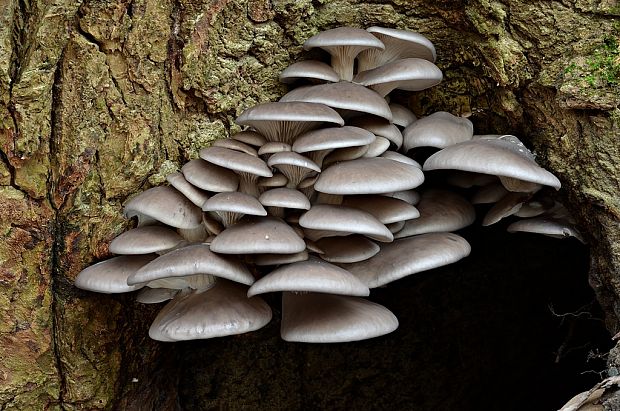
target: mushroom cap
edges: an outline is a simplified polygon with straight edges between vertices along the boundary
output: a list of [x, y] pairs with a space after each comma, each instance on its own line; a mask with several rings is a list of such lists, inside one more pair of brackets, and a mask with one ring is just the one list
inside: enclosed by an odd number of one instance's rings
[[186, 163], [182, 168], [182, 172], [186, 180], [195, 186], [204, 190], [215, 192], [220, 192], [235, 191], [239, 185], [239, 180], [235, 173], [225, 168], [200, 159], [194, 159]]
[[177, 232], [167, 227], [159, 226], [145, 226], [128, 230], [121, 234], [111, 241], [109, 248], [110, 252], [116, 254], [130, 255], [155, 253], [175, 248], [186, 241]]
[[336, 109], [363, 113], [372, 114], [386, 119], [391, 121], [392, 114], [386, 101], [377, 93], [361, 85], [348, 82], [338, 82], [294, 89], [282, 97], [279, 101], [284, 102], [302, 101], [306, 102], [321, 103]]
[[404, 145], [404, 150], [407, 151], [416, 147], [429, 147], [444, 148], [464, 141], [471, 140], [473, 136], [473, 124], [466, 118], [458, 117], [446, 112], [440, 111], [418, 120], [413, 123], [403, 131]]
[[484, 226], [488, 226], [496, 223], [504, 218], [515, 214], [520, 209], [524, 202], [528, 200], [532, 195], [528, 193], [508, 192], [507, 194], [489, 209], [483, 219], [482, 224]]
[[132, 198], [124, 207], [124, 215], [128, 218], [137, 216], [141, 226], [144, 218], [158, 221], [167, 225], [178, 228], [194, 228], [201, 224], [202, 218], [200, 209], [196, 206], [186, 197], [174, 188], [167, 186], [157, 186], [149, 189]]
[[255, 131], [251, 130], [246, 130], [237, 133], [231, 136], [231, 140], [232, 139], [239, 141], [252, 146], [259, 147], [266, 143], [267, 141], [264, 136]]
[[152, 339], [160, 341], [174, 341], [202, 339], [240, 334], [259, 329], [269, 323], [272, 315], [270, 307], [259, 297], [246, 298], [246, 287], [224, 280], [219, 280], [215, 286], [205, 291], [194, 291], [187, 293], [180, 293], [161, 310], [153, 322], [149, 330], [149, 335]]
[[333, 127], [315, 130], [306, 133], [298, 137], [291, 149], [298, 153], [302, 153], [323, 150], [333, 150], [333, 149], [367, 145], [373, 142], [376, 139], [373, 133], [358, 127], [348, 126], [341, 127]]
[[271, 177], [262, 177], [258, 179], [257, 185], [264, 188], [275, 187], [282, 187], [287, 185], [288, 181], [287, 177], [281, 173], [276, 173]]
[[434, 189], [430, 189], [423, 193], [420, 202], [416, 205], [421, 217], [407, 221], [403, 229], [396, 234], [394, 238], [401, 238], [419, 234], [434, 232], [445, 232], [458, 230], [467, 226], [473, 223], [475, 219], [475, 208], [465, 198], [458, 194], [446, 190]]
[[539, 166], [535, 161], [531, 153], [513, 136], [502, 136], [498, 138], [478, 138], [453, 145], [443, 149], [429, 157], [424, 164], [423, 171], [442, 169], [453, 169], [507, 177], [538, 184], [547, 185], [559, 189], [561, 185], [560, 181], [553, 174]]
[[518, 232], [524, 232], [541, 234], [556, 238], [560, 238], [575, 237], [581, 242], [585, 244], [585, 241], [582, 235], [574, 225], [565, 219], [542, 215], [538, 217], [525, 219], [514, 222], [507, 227], [507, 231], [511, 233]]
[[250, 126], [259, 131], [269, 141], [277, 141], [292, 144], [296, 136], [304, 132], [318, 127], [325, 123], [334, 123], [342, 126], [345, 122], [338, 113], [327, 105], [323, 104], [319, 101], [308, 102], [302, 101], [282, 101], [262, 103], [247, 109], [236, 119], [237, 124]]
[[412, 274], [443, 266], [457, 261], [469, 255], [471, 248], [468, 242], [464, 238], [452, 233], [442, 232], [422, 234], [413, 237], [398, 239], [391, 243], [380, 245], [381, 249], [376, 255], [367, 260], [352, 264], [343, 266], [356, 276], [372, 289]]
[[199, 274], [207, 274], [237, 282], [249, 285], [254, 282], [254, 278], [245, 265], [234, 258], [218, 255], [210, 250], [209, 245], [202, 243], [185, 246], [162, 255], [145, 265], [128, 277], [127, 284], [132, 285], [145, 283], [165, 278], [184, 277]]
[[403, 136], [399, 129], [393, 124], [385, 119], [369, 116], [361, 116], [353, 119], [348, 123], [352, 126], [359, 127], [372, 133], [377, 136], [386, 138], [398, 149], [400, 148], [403, 142]]
[[389, 159], [407, 164], [413, 165], [421, 170], [422, 166], [416, 161], [400, 153], [389, 150], [388, 150], [381, 154], [381, 157]]
[[309, 292], [317, 292], [344, 295], [369, 296], [369, 289], [364, 284], [349, 272], [339, 267], [316, 258], [311, 258], [305, 261], [297, 262], [278, 268], [254, 283], [248, 291], [248, 297], [271, 292], [284, 291]]
[[417, 118], [413, 112], [407, 108], [401, 105], [394, 103], [390, 103], [389, 106], [392, 113], [392, 122], [397, 126], [405, 128], [417, 120]]
[[363, 156], [367, 158], [378, 157], [382, 154], [387, 151], [390, 146], [390, 140], [384, 137], [376, 136], [375, 140], [370, 144], [368, 145], [368, 149]]
[[384, 49], [383, 43], [374, 36], [368, 33], [368, 31], [362, 29], [349, 27], [339, 27], [332, 29], [326, 30], [319, 33], [306, 40], [303, 45], [304, 50], [309, 50], [316, 47], [321, 48], [332, 54], [341, 52], [338, 48], [347, 47], [356, 48], [361, 50], [368, 48]]
[[[254, 175], [266, 177], [270, 177], [273, 175], [270, 169], [262, 159], [249, 154], [221, 147], [209, 147], [200, 150], [200, 157], [210, 163], [241, 173], [248, 173]], [[226, 190], [230, 191], [234, 190]]]
[[382, 195], [395, 198], [400, 199], [412, 205], [417, 205], [421, 198], [420, 194], [414, 190], [404, 190], [383, 194]]
[[282, 313], [281, 336], [285, 341], [294, 342], [323, 343], [332, 343], [356, 341], [377, 337], [392, 332], [398, 328], [398, 320], [391, 311], [380, 305], [358, 297], [316, 293], [296, 294], [285, 291], [282, 298]]
[[298, 253], [290, 254], [259, 254], [252, 258], [252, 261], [255, 265], [260, 266], [277, 265], [288, 264], [306, 260], [310, 257], [306, 249], [303, 251]]
[[420, 214], [417, 208], [403, 200], [391, 197], [379, 195], [361, 195], [357, 196], [348, 196], [343, 199], [342, 205], [363, 210], [369, 213], [379, 220], [382, 224], [388, 224], [396, 222], [418, 218]]
[[166, 180], [176, 189], [180, 192], [192, 202], [195, 206], [201, 207], [204, 202], [209, 198], [207, 193], [188, 182], [181, 172], [176, 172], [167, 175]]
[[239, 192], [228, 192], [224, 193], [218, 193], [205, 202], [202, 208], [203, 211], [226, 212], [249, 215], [266, 216], [267, 212], [259, 201], [251, 195]]
[[365, 237], [360, 235], [350, 235], [345, 238], [333, 237], [328, 237], [319, 239], [316, 244], [324, 252], [319, 256], [326, 261], [333, 263], [352, 263], [365, 260], [372, 257], [379, 252], [380, 248], [377, 244]]
[[224, 254], [266, 254], [270, 253], [283, 254], [289, 254], [298, 253], [304, 251], [306, 247], [303, 239], [298, 236], [294, 229], [280, 219], [272, 217], [262, 217], [238, 223], [224, 230], [215, 238], [211, 244], [211, 251]]
[[75, 280], [75, 286], [81, 289], [91, 291], [108, 294], [113, 293], [122, 293], [134, 291], [143, 287], [145, 283], [137, 283], [129, 286], [126, 279], [158, 256], [151, 254], [150, 255], [120, 256], [111, 258], [87, 267], [78, 274]]
[[339, 75], [326, 63], [314, 60], [306, 60], [297, 62], [287, 67], [279, 76], [279, 80], [284, 83], [292, 83], [299, 79], [304, 79], [319, 80], [329, 82], [336, 82], [340, 81]]
[[443, 74], [439, 68], [433, 63], [427, 60], [418, 58], [407, 58], [389, 62], [370, 70], [363, 71], [357, 74], [353, 80], [354, 82], [373, 89], [382, 96], [386, 96], [390, 92], [395, 89], [400, 89], [410, 91], [419, 91], [427, 89], [440, 83], [443, 78]]
[[277, 166], [293, 166], [314, 171], [319, 173], [321, 171], [320, 167], [315, 163], [306, 157], [295, 152], [291, 151], [287, 151], [283, 152], [275, 153], [268, 158], [267, 164], [271, 167], [279, 168]]
[[320, 204], [315, 204], [310, 210], [303, 214], [299, 220], [299, 225], [304, 228], [315, 230], [324, 230], [344, 235], [353, 234], [360, 234], [365, 235], [378, 241], [387, 242], [392, 241], [393, 237], [390, 231], [377, 219], [369, 213], [365, 211], [353, 208], [336, 205]]
[[280, 152], [286, 152], [291, 151], [291, 145], [286, 143], [278, 142], [268, 142], [263, 145], [259, 148], [258, 154], [262, 156], [263, 155], [272, 154]]
[[136, 297], [136, 301], [145, 304], [155, 304], [167, 301], [173, 298], [179, 293], [179, 289], [157, 288], [151, 288], [147, 286], [140, 290]]
[[472, 196], [470, 200], [472, 204], [485, 204], [494, 203], [502, 199], [509, 191], [498, 181], [484, 185], [480, 187]]
[[252, 146], [245, 143], [239, 140], [234, 139], [230, 138], [223, 138], [215, 140], [211, 143], [211, 147], [220, 147], [242, 152], [254, 156], [258, 156], [259, 153]]
[[315, 184], [315, 190], [323, 193], [344, 195], [353, 194], [376, 194], [413, 189], [424, 182], [424, 175], [420, 169], [412, 165], [380, 157], [374, 158], [362, 158], [335, 164], [323, 170]]
[[369, 49], [363, 52], [358, 56], [360, 71], [374, 68], [393, 60], [405, 58], [420, 58], [425, 59], [431, 62], [435, 62], [436, 58], [436, 51], [434, 46], [430, 40], [421, 34], [405, 30], [395, 29], [374, 26], [366, 29], [383, 42], [386, 48], [382, 51]]
[[262, 193], [258, 199], [262, 205], [270, 207], [276, 207], [309, 210], [311, 206], [310, 202], [304, 194], [297, 190], [289, 188], [281, 187], [268, 190]]

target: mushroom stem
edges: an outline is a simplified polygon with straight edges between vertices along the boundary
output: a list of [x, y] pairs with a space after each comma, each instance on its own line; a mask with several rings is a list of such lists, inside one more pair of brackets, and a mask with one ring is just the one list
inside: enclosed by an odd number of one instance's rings
[[352, 81], [353, 77], [354, 61], [354, 57], [351, 56], [350, 53], [343, 52], [341, 53], [333, 53], [331, 57], [331, 63], [332, 67], [336, 73], [340, 76], [341, 80], [346, 81]]

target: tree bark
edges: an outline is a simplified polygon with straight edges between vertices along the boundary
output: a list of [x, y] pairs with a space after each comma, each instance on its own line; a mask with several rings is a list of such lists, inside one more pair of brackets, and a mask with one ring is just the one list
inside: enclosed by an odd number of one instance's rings
[[[435, 43], [445, 80], [440, 86], [411, 98], [410, 105], [419, 116], [439, 109], [471, 116], [478, 133], [515, 133], [536, 149], [539, 161], [557, 175], [564, 185], [560, 195], [577, 218], [591, 246], [590, 281], [606, 313], [607, 326], [612, 333], [618, 332], [620, 284], [620, 178], [618, 45], [620, 9], [613, 0], [393, 1], [382, 4], [333, 0], [318, 1], [266, 0], [125, 0], [103, 1], [51, 0], [0, 0], [0, 261], [0, 409], [35, 409], [174, 408], [174, 396], [132, 388], [133, 377], [160, 388], [174, 376], [147, 372], [160, 369], [168, 348], [148, 340], [146, 329], [153, 312], [131, 302], [131, 297], [94, 295], [76, 290], [71, 283], [82, 268], [109, 255], [106, 244], [128, 226], [121, 213], [123, 203], [136, 192], [157, 184], [215, 138], [223, 138], [238, 129], [233, 120], [248, 106], [278, 99], [287, 89], [278, 83], [278, 73], [302, 55], [301, 43], [316, 31], [342, 25], [399, 27], [421, 32]], [[612, 354], [611, 363], [620, 363]]]

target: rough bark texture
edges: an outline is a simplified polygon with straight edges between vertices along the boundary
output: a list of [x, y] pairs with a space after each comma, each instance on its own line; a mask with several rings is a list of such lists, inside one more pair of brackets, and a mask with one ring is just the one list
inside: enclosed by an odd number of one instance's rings
[[0, 355], [0, 409], [26, 409], [173, 408], [174, 395], [154, 389], [143, 392], [131, 386], [133, 377], [156, 388], [175, 376], [147, 373], [161, 368], [166, 349], [145, 337], [151, 311], [134, 305], [127, 296], [108, 297], [79, 292], [71, 284], [77, 273], [91, 262], [108, 257], [107, 242], [126, 228], [120, 207], [132, 194], [157, 183], [215, 138], [221, 138], [238, 129], [233, 120], [244, 109], [259, 102], [274, 100], [286, 91], [276, 80], [280, 71], [301, 55], [301, 42], [319, 30], [342, 25], [360, 26], [383, 25], [416, 30], [428, 36], [436, 45], [445, 81], [433, 90], [413, 97], [409, 104], [420, 115], [441, 109], [471, 115], [479, 131], [519, 133], [538, 152], [540, 161], [562, 179], [563, 193], [591, 243], [591, 283], [606, 312], [608, 329], [616, 333], [620, 316], [620, 178], [618, 45], [620, 8], [614, 0], [573, 0], [551, 1], [510, 0], [354, 2], [350, 1], [234, 0], [189, 1], [177, 0], [51, 1], [0, 0]]

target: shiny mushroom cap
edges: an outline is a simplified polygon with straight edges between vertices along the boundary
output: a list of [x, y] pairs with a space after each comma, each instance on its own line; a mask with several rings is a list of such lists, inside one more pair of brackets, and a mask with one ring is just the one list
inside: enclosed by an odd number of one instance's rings
[[235, 173], [230, 170], [208, 162], [201, 159], [195, 159], [186, 163], [182, 168], [182, 172], [186, 180], [194, 186], [204, 190], [215, 192], [220, 192], [235, 191], [239, 185], [239, 180]]
[[259, 297], [247, 298], [246, 293], [247, 287], [220, 279], [215, 286], [208, 290], [180, 293], [162, 309], [153, 322], [149, 330], [149, 335], [152, 339], [160, 341], [176, 341], [211, 338], [245, 333], [264, 327], [271, 319], [272, 314], [270, 307]]
[[389, 94], [392, 90], [397, 89], [412, 91], [421, 91], [436, 85], [440, 83], [443, 78], [443, 74], [440, 69], [431, 62], [423, 59], [415, 58], [408, 58], [390, 62], [376, 68], [358, 73], [353, 80], [354, 82], [370, 88], [374, 90], [383, 97]]
[[75, 280], [75, 286], [81, 289], [91, 291], [108, 294], [113, 293], [122, 293], [134, 291], [142, 288], [145, 284], [140, 282], [128, 286], [127, 279], [145, 265], [156, 258], [157, 256], [153, 254], [147, 255], [135, 255], [114, 257], [87, 267], [78, 274]]
[[387, 308], [359, 297], [317, 293], [294, 294], [286, 291], [282, 298], [282, 313], [281, 336], [285, 341], [294, 342], [323, 343], [334, 343], [356, 341], [372, 338], [387, 334], [398, 328], [398, 320]]
[[130, 255], [156, 253], [172, 249], [177, 247], [186, 241], [175, 231], [167, 227], [161, 226], [145, 226], [129, 230], [121, 234], [111, 241], [109, 248], [110, 252], [116, 254]]
[[311, 258], [305, 261], [297, 262], [278, 268], [253, 284], [248, 291], [248, 297], [265, 293], [281, 291], [310, 292], [317, 292], [344, 295], [369, 296], [369, 289], [364, 284], [349, 272], [339, 267], [316, 258]]
[[453, 263], [469, 255], [471, 248], [468, 242], [457, 234], [442, 232], [424, 234], [396, 240], [392, 243], [380, 245], [381, 249], [375, 256], [367, 260], [343, 266], [351, 272], [371, 288], [378, 287], [409, 275]]
[[327, 82], [336, 82], [340, 81], [340, 76], [328, 64], [314, 60], [307, 60], [294, 63], [281, 72], [279, 78], [281, 82], [289, 84], [301, 79], [315, 80]]
[[[553, 174], [539, 166], [535, 161], [531, 152], [514, 136], [476, 138], [447, 147], [434, 154], [427, 159], [423, 167], [424, 171], [443, 169], [452, 169], [493, 175], [497, 175], [508, 190], [513, 191], [529, 191], [531, 187], [535, 190], [537, 185], [547, 185], [559, 190], [561, 185], [560, 181]], [[515, 180], [533, 184], [534, 188], [527, 185], [526, 190], [516, 189], [512, 184], [507, 186], [507, 182], [515, 182]]]
[[346, 82], [340, 82], [293, 89], [279, 100], [282, 102], [291, 102], [295, 101], [306, 102], [321, 103], [338, 110], [346, 117], [352, 117], [354, 113], [358, 115], [362, 113], [375, 115], [391, 121], [392, 114], [388, 104], [381, 96], [374, 91], [358, 84]]
[[139, 226], [146, 225], [150, 225], [157, 221], [176, 228], [185, 228], [190, 229], [200, 225], [202, 218], [200, 209], [196, 206], [186, 197], [174, 188], [167, 186], [160, 186], [151, 188], [139, 194], [131, 199], [124, 207], [124, 213], [127, 218], [137, 217]]
[[455, 116], [449, 113], [440, 111], [418, 120], [403, 130], [404, 148], [405, 151], [418, 147], [427, 147], [444, 148], [464, 141], [471, 140], [473, 136], [473, 125], [469, 119]]

